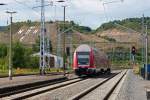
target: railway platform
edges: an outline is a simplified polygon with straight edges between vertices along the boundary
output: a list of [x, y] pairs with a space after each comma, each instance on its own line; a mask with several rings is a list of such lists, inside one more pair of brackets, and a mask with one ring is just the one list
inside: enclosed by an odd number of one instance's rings
[[144, 80], [143, 83], [143, 87], [145, 88], [147, 97], [147, 100], [150, 100], [150, 80]]
[[137, 75], [134, 74], [132, 70], [130, 70], [127, 75], [125, 79], [120, 88], [120, 90], [121, 91], [117, 92], [117, 98], [115, 100], [150, 100], [150, 99], [148, 99], [148, 96], [146, 92], [149, 86], [150, 89], [150, 81], [148, 81], [144, 80], [141, 76]]
[[[21, 94], [24, 98], [25, 97], [30, 95], [30, 93], [35, 93], [35, 98], [39, 98], [38, 95], [36, 97], [36, 92], [45, 99], [42, 100], [47, 100], [47, 98], [53, 98], [58, 97], [57, 93], [59, 94], [60, 98], [63, 100], [62, 98], [68, 96], [68, 98], [74, 96], [72, 97], [77, 96], [73, 94], [76, 94], [77, 92], [77, 95], [86, 91], [82, 91], [81, 93], [81, 90], [88, 90], [92, 87], [93, 88], [92, 84], [96, 84], [93, 86], [97, 86], [97, 82], [104, 80], [106, 79], [104, 78], [88, 78], [80, 82], [80, 79], [74, 80], [70, 80], [71, 82], [75, 81], [78, 83], [68, 85], [68, 83], [61, 83], [62, 82], [55, 83], [54, 79], [55, 80], [62, 80], [65, 82], [65, 79], [73, 79], [78, 77], [73, 74], [68, 75], [67, 74], [65, 78], [62, 73], [61, 75], [47, 75], [43, 76], [37, 75], [21, 76], [13, 77], [13, 80], [9, 80], [9, 78], [8, 77], [2, 78], [0, 78], [0, 98], [3, 97], [7, 96], [10, 98], [12, 97], [17, 98], [18, 95], [18, 98]], [[150, 81], [147, 81], [143, 79], [143, 78], [139, 76], [134, 74], [132, 70], [130, 70], [123, 76], [123, 79], [117, 78], [117, 77], [107, 82], [98, 88], [94, 91], [89, 95], [87, 95], [87, 97], [90, 96], [94, 98], [92, 100], [100, 100], [96, 97], [103, 96], [101, 94], [106, 92], [107, 88], [114, 89], [111, 86], [113, 82], [115, 85], [115, 81], [120, 80], [120, 81], [110, 95], [108, 100], [150, 100]], [[54, 84], [52, 85], [48, 84], [43, 87], [44, 86], [38, 87], [36, 90], [36, 86], [43, 85], [38, 83], [45, 82], [49, 83], [54, 82]], [[8, 94], [8, 90], [14, 92], [14, 94], [10, 92], [9, 93], [9, 95]], [[28, 90], [29, 86], [30, 88], [32, 87], [33, 89]], [[71, 91], [69, 92], [61, 92], [63, 91]], [[91, 100], [92, 99], [85, 99], [87, 100]], [[118, 75], [118, 77], [122, 77], [120, 76]], [[88, 86], [84, 85], [87, 84]], [[64, 88], [60, 88], [63, 87], [64, 85]], [[23, 89], [26, 88], [26, 90]], [[55, 94], [57, 95], [55, 96], [54, 94]], [[83, 82], [86, 81], [88, 82]], [[61, 84], [60, 86], [58, 85]], [[75, 85], [77, 86], [72, 86]], [[52, 90], [55, 89], [54, 91]], [[52, 93], [55, 92], [56, 92], [56, 93]], [[10, 94], [11, 96], [9, 97]], [[34, 94], [33, 97], [34, 99]], [[16, 92], [15, 90], [16, 88]], [[21, 93], [20, 91], [21, 89]]]

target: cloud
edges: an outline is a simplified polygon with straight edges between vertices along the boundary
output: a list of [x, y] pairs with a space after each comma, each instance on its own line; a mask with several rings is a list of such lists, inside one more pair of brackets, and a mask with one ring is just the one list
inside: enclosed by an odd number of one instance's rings
[[93, 12], [98, 13], [103, 11], [102, 2], [101, 2], [98, 0], [72, 0], [72, 2], [71, 3], [74, 8], [75, 11], [77, 8], [77, 11], [82, 12], [88, 13], [92, 13]]
[[3, 3], [8, 3], [6, 4], [10, 3], [14, 3], [14, 1], [12, 0], [1, 0], [0, 2]]
[[[120, 2], [120, 0], [65, 0], [68, 2], [64, 4], [67, 5], [66, 12], [66, 19], [69, 20], [73, 20], [79, 23], [81, 23], [81, 25], [86, 25], [91, 27], [94, 28], [98, 27], [100, 24], [107, 21], [121, 19], [131, 17], [140, 17], [144, 12], [148, 17], [150, 14], [150, 8], [149, 3], [150, 5], [150, 0], [124, 0], [124, 2]], [[34, 9], [33, 11], [32, 7], [39, 6], [40, 4], [40, 2], [34, 2], [40, 0], [16, 0], [20, 2], [16, 2], [15, 0], [0, 0], [1, 3], [6, 3], [9, 5], [1, 7], [0, 12], [0, 25], [3, 25], [3, 23], [6, 23], [6, 19], [8, 18], [8, 15], [4, 13], [7, 9], [11, 9], [16, 11], [19, 12], [15, 15], [14, 16], [14, 21], [18, 21], [30, 19], [31, 20], [40, 20], [40, 9]], [[54, 19], [55, 15], [54, 7], [48, 6], [50, 7], [46, 7], [46, 13], [45, 11], [46, 19], [46, 20], [57, 19], [62, 20], [63, 18], [63, 10], [60, 3], [54, 3], [57, 5], [57, 9], [56, 13], [57, 17], [55, 18]], [[106, 2], [110, 2], [112, 1], [118, 1], [118, 2], [106, 4], [103, 6], [103, 3]], [[107, 16], [109, 18], [106, 18], [106, 14]], [[104, 11], [104, 6], [105, 6], [105, 10]], [[45, 1], [49, 1], [51, 0], [47, 0]], [[52, 0], [55, 1], [57, 0]]]

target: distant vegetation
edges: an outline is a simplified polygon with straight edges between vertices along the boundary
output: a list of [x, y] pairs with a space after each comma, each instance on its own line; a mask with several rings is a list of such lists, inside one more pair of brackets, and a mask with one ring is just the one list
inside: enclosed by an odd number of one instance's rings
[[[77, 24], [73, 21], [66, 21], [65, 28], [66, 29], [73, 27], [73, 29], [82, 33], [86, 34], [95, 33], [99, 31], [105, 31], [109, 29], [117, 28], [121, 28], [119, 27], [114, 23], [116, 23], [122, 25], [126, 27], [130, 28], [139, 32], [141, 32], [142, 18], [126, 18], [128, 19], [121, 20], [109, 21], [111, 22], [104, 23], [99, 27], [95, 30], [93, 30], [89, 27], [85, 26], [81, 26], [78, 24]], [[14, 32], [13, 30], [14, 33], [20, 28], [25, 25], [26, 26], [40, 25], [40, 22], [33, 22], [30, 20], [26, 20], [28, 21], [20, 22], [13, 23], [13, 28]], [[1, 31], [8, 33], [9, 31], [9, 25], [7, 26], [0, 26], [0, 32], [3, 32]], [[148, 25], [148, 30], [150, 33], [150, 17], [146, 17], [143, 19], [145, 19], [144, 23]], [[63, 21], [58, 21], [60, 29], [61, 30], [63, 31], [64, 30], [64, 26], [62, 25], [64, 25]], [[47, 23], [53, 23], [53, 21], [47, 21]]]
[[[116, 23], [126, 27], [130, 28], [139, 32], [141, 32], [142, 18], [126, 18], [128, 19], [121, 20], [117, 20], [108, 22], [103, 24], [98, 28], [97, 28], [95, 32], [101, 31], [105, 31], [109, 29], [118, 28], [120, 27], [115, 24]], [[148, 25], [148, 28], [150, 28], [150, 17], [145, 17], [144, 20], [145, 20], [144, 23]], [[150, 32], [150, 29], [147, 30]]]
[[4, 31], [8, 30], [7, 27], [8, 26], [0, 26], [0, 32], [4, 32]]
[[[38, 22], [33, 22], [30, 20], [28, 20], [26, 21], [13, 23], [13, 27], [12, 25], [13, 29], [12, 27], [13, 31], [12, 29], [13, 33], [15, 33], [23, 26], [30, 26], [28, 27], [35, 25], [40, 25], [40, 23]], [[6, 26], [0, 26], [0, 32], [10, 33], [9, 32], [10, 25]]]
[[[65, 28], [65, 30], [69, 28], [74, 27], [71, 29], [78, 31], [82, 33], [89, 34], [87, 33], [92, 33], [92, 29], [89, 27], [85, 26], [81, 26], [77, 24], [73, 21], [68, 22], [70, 21], [66, 21]], [[23, 26], [30, 26], [28, 27], [32, 26], [37, 25], [35, 26], [40, 25], [40, 22], [33, 22], [30, 20], [28, 20], [26, 21], [13, 23], [13, 33], [15, 33]], [[10, 25], [6, 26], [0, 26], [0, 32], [3, 32], [8, 33], [9, 31], [9, 29]], [[62, 32], [64, 29], [64, 25], [63, 21], [58, 21], [60, 29]], [[52, 21], [48, 21], [45, 23], [55, 23]], [[69, 31], [72, 32], [72, 30]]]
[[[66, 21], [65, 26], [65, 30], [72, 27], [72, 29], [84, 34], [87, 34], [92, 33], [93, 30], [89, 27], [85, 26], [80, 26], [80, 25], [75, 23], [74, 21], [69, 21], [71, 22]], [[59, 26], [61, 30], [64, 30], [64, 23], [63, 22], [59, 22]], [[73, 30], [69, 31], [72, 32], [72, 31]]]
[[109, 41], [110, 42], [115, 42], [117, 41], [113, 38], [107, 37], [109, 36], [101, 36], [101, 38], [105, 38], [104, 39]]
[[[39, 50], [39, 38], [38, 40], [37, 38], [36, 43], [29, 47], [22, 44], [18, 42], [17, 43], [13, 43], [13, 54], [12, 58], [13, 62], [13, 68], [36, 68], [34, 69], [38, 68], [39, 64], [39, 58], [37, 57], [33, 57], [32, 54], [37, 53]], [[140, 18], [130, 18], [122, 20], [117, 20], [102, 24], [100, 27], [95, 30], [95, 32], [90, 27], [82, 26], [79, 25], [72, 21], [69, 22], [67, 21], [66, 20], [65, 29], [71, 28], [71, 26], [73, 30], [68, 31], [71, 32], [74, 30], [84, 34], [89, 34], [94, 33], [101, 31], [105, 31], [109, 29], [118, 28], [120, 28], [114, 23], [117, 23], [126, 27], [128, 27], [134, 30], [141, 32], [141, 23], [142, 19]], [[130, 51], [125, 49], [126, 48], [122, 48], [117, 51], [114, 52], [114, 51], [107, 52], [108, 56], [114, 64], [118, 63], [120, 64], [125, 63], [124, 61], [128, 62], [131, 58], [130, 57]], [[8, 70], [8, 45], [6, 44], [1, 44], [0, 42], [0, 70]], [[13, 23], [13, 33], [16, 33], [20, 27], [21, 28], [23, 26], [29, 26], [40, 25], [40, 22], [31, 22], [29, 19], [28, 21], [20, 22]], [[142, 56], [141, 49], [139, 49], [136, 55], [136, 61], [141, 63], [142, 59]], [[0, 28], [0, 32], [10, 33], [9, 32], [9, 25], [7, 26], [1, 26]], [[101, 37], [111, 42], [116, 42], [116, 40], [112, 38], [105, 36]], [[59, 27], [61, 31], [64, 31], [64, 25], [62, 21], [59, 22]], [[150, 17], [145, 17], [145, 23], [147, 23], [149, 29], [150, 25]], [[50, 21], [46, 23], [52, 23], [54, 22]], [[50, 48], [51, 52], [53, 49], [54, 48]], [[53, 45], [51, 43], [51, 41], [50, 40], [50, 45]], [[150, 32], [150, 29], [147, 30]], [[150, 57], [150, 54], [148, 54], [149, 55]], [[123, 51], [125, 52], [122, 52]]]
[[[13, 42], [12, 55], [13, 68], [38, 68], [39, 64], [39, 58], [35, 57], [32, 56], [33, 52], [34, 52], [32, 48], [26, 47], [22, 44], [18, 42], [14, 43]], [[8, 69], [8, 54], [9, 56], [8, 52], [8, 48], [9, 49], [6, 44], [0, 44], [0, 52], [1, 50], [0, 55], [0, 71], [1, 69], [5, 70]]]

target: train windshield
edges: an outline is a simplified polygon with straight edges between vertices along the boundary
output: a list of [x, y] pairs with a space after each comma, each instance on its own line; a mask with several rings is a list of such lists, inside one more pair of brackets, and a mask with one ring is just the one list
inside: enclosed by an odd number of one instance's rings
[[78, 55], [78, 65], [89, 65], [89, 52], [79, 52], [77, 53]]

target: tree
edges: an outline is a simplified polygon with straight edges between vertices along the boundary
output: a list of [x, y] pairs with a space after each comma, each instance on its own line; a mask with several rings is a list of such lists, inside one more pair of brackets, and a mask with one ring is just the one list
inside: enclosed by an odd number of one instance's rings
[[50, 48], [50, 52], [53, 52], [52, 42], [50, 41], [49, 40]]
[[7, 46], [4, 44], [0, 44], [0, 58], [2, 58], [6, 56], [7, 56]]
[[39, 58], [38, 57], [34, 57], [32, 56], [33, 52], [32, 48], [26, 48], [20, 43], [18, 42], [14, 44], [13, 51], [13, 58], [12, 56], [13, 62], [13, 67], [16, 68], [18, 67], [23, 68], [37, 68], [39, 65]]
[[33, 52], [39, 52], [40, 50], [40, 40], [38, 36], [38, 40], [37, 38], [35, 44], [32, 45], [32, 48]]
[[25, 49], [21, 43], [18, 42], [14, 44], [13, 49], [13, 58], [12, 56], [13, 62], [13, 67], [17, 68], [18, 67], [24, 67], [26, 65], [25, 58]]

